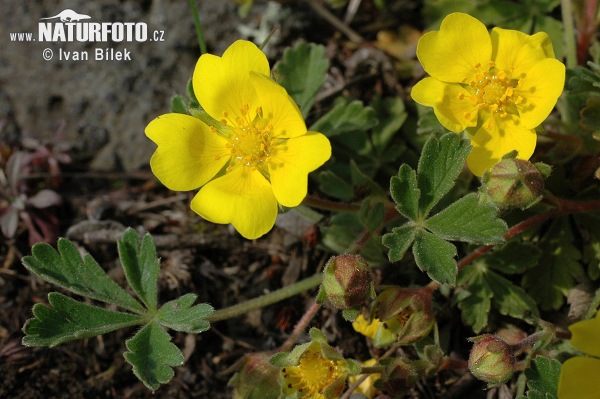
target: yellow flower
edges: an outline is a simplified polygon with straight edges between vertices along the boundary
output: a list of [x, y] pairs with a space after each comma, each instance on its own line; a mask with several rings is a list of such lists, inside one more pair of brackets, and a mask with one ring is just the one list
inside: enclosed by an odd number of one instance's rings
[[354, 330], [369, 338], [374, 339], [378, 329], [381, 323], [377, 318], [373, 319], [370, 324], [360, 313], [352, 324]]
[[518, 158], [528, 160], [536, 147], [535, 128], [542, 123], [552, 110], [564, 86], [565, 66], [555, 59], [552, 44], [548, 35], [542, 32], [530, 36], [519, 31], [494, 28], [490, 34], [481, 22], [467, 14], [452, 13], [443, 20], [439, 31], [428, 32], [420, 39], [417, 49], [417, 55], [425, 70], [429, 75], [414, 86], [411, 95], [414, 100], [423, 105], [432, 107], [441, 124], [450, 130], [458, 133], [466, 129], [468, 133], [473, 134], [472, 142], [473, 148], [467, 160], [468, 166], [475, 175], [480, 176], [500, 160], [502, 156], [514, 150], [518, 151]]
[[313, 399], [331, 399], [336, 398], [342, 393], [345, 383], [347, 372], [344, 361], [329, 360], [324, 357], [321, 351], [321, 344], [317, 342], [312, 342], [308, 348], [302, 353], [297, 366], [284, 367], [281, 371], [283, 379], [282, 390], [285, 395], [291, 395], [298, 392], [300, 398]]
[[[381, 373], [371, 373], [354, 391], [354, 393], [359, 393], [366, 396], [370, 399], [374, 398], [377, 392], [377, 388], [375, 388], [374, 384], [377, 379], [381, 378]], [[376, 359], [371, 359], [361, 363], [361, 367], [367, 367], [374, 366], [378, 363]], [[356, 383], [363, 376], [358, 375], [356, 376], [351, 376], [347, 379], [350, 385]]]
[[572, 334], [571, 343], [579, 350], [596, 358], [579, 356], [568, 359], [562, 366], [558, 389], [558, 399], [595, 399], [599, 397], [600, 389], [600, 379], [597, 378], [600, 373], [600, 311], [594, 319], [582, 321], [574, 324], [569, 327]]
[[153, 172], [164, 185], [173, 190], [183, 191], [201, 188], [191, 203], [191, 208], [206, 220], [224, 224], [231, 223], [244, 238], [253, 239], [262, 236], [273, 227], [278, 211], [278, 203], [287, 207], [298, 206], [307, 194], [307, 175], [329, 159], [331, 152], [329, 140], [322, 134], [308, 131], [298, 108], [285, 89], [271, 79], [269, 65], [265, 55], [250, 41], [237, 41], [226, 50], [222, 57], [206, 54], [201, 56], [196, 66], [193, 77], [194, 92], [201, 106], [217, 123], [213, 127], [191, 116], [179, 114], [166, 114], [155, 119], [145, 128], [146, 135], [159, 146], [149, 162]]

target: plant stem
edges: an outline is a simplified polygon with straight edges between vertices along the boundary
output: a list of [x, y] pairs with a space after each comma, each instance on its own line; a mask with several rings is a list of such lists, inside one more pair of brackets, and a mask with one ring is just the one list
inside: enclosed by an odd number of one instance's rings
[[571, 69], [577, 65], [577, 57], [575, 39], [575, 34], [573, 20], [573, 14], [571, 0], [561, 0], [561, 8], [563, 20], [565, 39], [565, 46], [566, 66]]
[[347, 211], [354, 212], [360, 209], [359, 205], [348, 204], [334, 201], [325, 200], [308, 195], [303, 201], [302, 204], [307, 206], [319, 209], [334, 211]]
[[291, 334], [282, 345], [278, 351], [288, 351], [291, 349], [298, 337], [305, 329], [308, 324], [314, 316], [320, 307], [320, 305], [315, 301], [309, 308], [298, 322], [294, 328]]
[[260, 50], [262, 51], [265, 46], [266, 46], [273, 35], [281, 26], [281, 24], [278, 24], [278, 25], [274, 27], [268, 36], [259, 47]]
[[372, 366], [370, 367], [361, 367], [360, 375], [361, 374], [370, 374], [381, 373], [383, 372], [385, 367], [383, 366]]
[[261, 308], [273, 304], [290, 297], [317, 286], [322, 282], [322, 275], [319, 273], [300, 281], [267, 294], [223, 309], [218, 310], [206, 318], [207, 321], [212, 322], [223, 320], [241, 315], [255, 309]]
[[198, 14], [197, 9], [195, 4], [195, 0], [190, 0], [190, 4], [192, 11], [194, 17], [196, 30], [200, 49], [200, 53], [201, 55], [207, 53], [207, 50], [203, 35], [203, 33]]
[[[528, 228], [536, 224], [560, 215], [582, 212], [600, 210], [600, 201], [575, 201], [565, 200], [555, 197], [551, 199], [556, 202], [558, 207], [549, 211], [534, 216], [510, 228], [504, 236], [505, 241], [521, 233]], [[491, 249], [493, 245], [485, 245], [479, 247], [474, 251], [459, 261], [457, 265], [459, 271], [476, 259]], [[425, 287], [432, 291], [436, 289], [441, 285], [437, 282], [433, 281]]]
[[585, 320], [587, 320], [591, 319], [594, 315], [596, 311], [596, 310], [600, 304], [600, 290], [599, 288], [596, 292], [589, 309], [587, 313], [586, 312]]

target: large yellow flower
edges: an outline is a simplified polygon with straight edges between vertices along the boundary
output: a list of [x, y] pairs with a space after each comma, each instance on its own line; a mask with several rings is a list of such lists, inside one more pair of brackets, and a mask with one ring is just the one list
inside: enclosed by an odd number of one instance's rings
[[420, 39], [417, 49], [417, 55], [425, 70], [429, 75], [414, 86], [411, 94], [413, 99], [422, 105], [431, 106], [442, 125], [455, 133], [465, 130], [474, 135], [472, 139], [473, 148], [467, 160], [467, 164], [473, 173], [480, 176], [506, 154], [514, 150], [518, 151], [518, 158], [528, 160], [536, 147], [535, 129], [550, 113], [563, 89], [565, 77], [565, 66], [555, 58], [549, 35], [542, 32], [530, 36], [519, 31], [494, 28], [490, 34], [481, 22], [467, 14], [452, 13], [443, 20], [439, 31], [428, 32]]
[[193, 85], [196, 96], [203, 109], [219, 123], [212, 127], [191, 116], [179, 114], [166, 114], [155, 119], [145, 128], [146, 135], [159, 146], [149, 162], [153, 172], [164, 185], [173, 190], [184, 191], [201, 188], [192, 201], [191, 208], [205, 219], [215, 223], [232, 223], [241, 235], [249, 239], [257, 238], [271, 230], [278, 212], [278, 203], [287, 207], [298, 206], [307, 194], [307, 175], [329, 159], [331, 152], [329, 140], [320, 133], [308, 132], [298, 107], [284, 89], [270, 78], [270, 70], [267, 58], [252, 42], [238, 40], [226, 50], [222, 57], [206, 54], [200, 57], [193, 74]]
[[569, 327], [572, 334], [571, 343], [579, 350], [596, 358], [582, 356], [570, 358], [562, 365], [558, 391], [558, 399], [597, 399], [600, 395], [600, 379], [597, 378], [600, 373], [600, 311], [594, 319], [582, 321], [574, 324]]

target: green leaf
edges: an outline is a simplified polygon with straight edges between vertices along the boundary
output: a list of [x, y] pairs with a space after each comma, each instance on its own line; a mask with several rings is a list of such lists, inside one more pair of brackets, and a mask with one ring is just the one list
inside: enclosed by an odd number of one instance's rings
[[383, 222], [385, 210], [382, 202], [376, 201], [372, 202], [370, 198], [366, 198], [363, 202], [359, 211], [359, 217], [362, 223], [369, 231], [374, 232], [381, 224]]
[[203, 319], [213, 313], [213, 307], [207, 304], [201, 304], [191, 307], [197, 297], [195, 294], [189, 293], [175, 300], [165, 303], [158, 312], [158, 320], [161, 325], [165, 326], [177, 331], [181, 331], [191, 333], [199, 333], [205, 331], [210, 327], [210, 323]]
[[160, 384], [166, 383], [170, 381], [174, 375], [173, 367], [182, 365], [184, 361], [184, 357], [180, 350], [171, 341], [171, 337], [157, 322], [153, 321], [140, 330], [131, 338], [126, 341], [126, 345], [129, 351], [124, 353], [124, 357], [133, 367], [134, 374], [150, 389], [154, 391], [159, 388]]
[[584, 270], [578, 261], [581, 257], [581, 253], [574, 245], [574, 238], [568, 218], [564, 216], [553, 220], [550, 228], [540, 242], [539, 247], [542, 252], [537, 266], [527, 271], [523, 277], [522, 285], [544, 310], [558, 309], [564, 304], [564, 299], [575, 285], [576, 279], [584, 275]]
[[413, 255], [418, 266], [422, 271], [426, 271], [430, 278], [442, 284], [447, 284], [454, 285], [456, 280], [457, 271], [457, 264], [454, 258], [457, 254], [456, 247], [452, 244], [430, 233], [423, 230], [419, 230], [416, 235], [413, 247]]
[[493, 299], [494, 307], [497, 307], [501, 314], [524, 320], [529, 312], [534, 318], [539, 318], [539, 313], [535, 301], [520, 287], [515, 285], [510, 281], [494, 272], [489, 271], [484, 275], [493, 293]]
[[43, 280], [64, 288], [79, 295], [86, 296], [97, 300], [116, 305], [137, 313], [144, 313], [144, 307], [111, 279], [88, 253], [82, 259], [76, 247], [68, 239], [60, 238], [57, 243], [59, 254], [49, 245], [45, 243], [35, 244], [32, 249], [32, 256], [26, 256], [22, 260], [24, 266]]
[[118, 251], [128, 282], [145, 305], [151, 310], [156, 310], [157, 304], [157, 280], [160, 266], [160, 262], [156, 257], [156, 249], [152, 238], [149, 233], [144, 236], [140, 246], [138, 235], [133, 229], [129, 228], [123, 235], [123, 239], [118, 241]]
[[425, 217], [438, 202], [453, 186], [456, 179], [462, 170], [465, 160], [469, 153], [471, 148], [468, 140], [461, 140], [457, 134], [450, 133], [443, 136], [439, 139], [432, 137], [428, 140], [424, 146], [417, 170], [418, 178], [418, 187], [420, 191], [419, 207], [421, 216]]
[[303, 116], [305, 119], [315, 101], [315, 96], [325, 82], [326, 78], [326, 73], [329, 67], [329, 62], [325, 54], [325, 49], [322, 45], [310, 44], [303, 42], [299, 42], [293, 49], [289, 48], [284, 52], [283, 61], [277, 65], [277, 72], [280, 78], [279, 82], [287, 91], [299, 106]]
[[331, 171], [325, 171], [320, 173], [319, 179], [320, 181], [320, 190], [324, 193], [331, 196], [342, 200], [347, 201], [354, 197], [354, 193], [353, 186], [337, 175]]
[[171, 108], [172, 112], [176, 113], [185, 114], [187, 115], [188, 102], [187, 101], [184, 97], [180, 95], [175, 95], [177, 96], [172, 97], [171, 104]]
[[581, 110], [581, 115], [580, 126], [585, 129], [593, 132], [600, 131], [600, 98], [596, 97], [589, 97], [586, 102], [586, 107]]
[[491, 203], [479, 203], [478, 195], [474, 192], [463, 197], [432, 217], [425, 221], [425, 227], [437, 235], [447, 240], [455, 240], [473, 243], [492, 245], [499, 244], [504, 242], [504, 236], [508, 229], [506, 223], [497, 216], [497, 208]]
[[377, 149], [378, 154], [382, 154], [405, 121], [408, 115], [403, 102], [400, 98], [386, 98], [382, 99], [377, 95], [373, 100], [370, 105], [375, 111], [379, 124], [373, 128], [372, 137], [373, 146]]
[[541, 254], [540, 249], [531, 244], [514, 241], [510, 241], [504, 245], [495, 249], [491, 254], [486, 257], [486, 262], [489, 267], [505, 274], [520, 274], [533, 267], [537, 264]]
[[417, 186], [417, 181], [416, 172], [406, 164], [403, 164], [398, 171], [398, 175], [391, 178], [390, 185], [390, 190], [392, 198], [396, 202], [398, 211], [406, 217], [414, 221], [419, 220], [419, 207], [418, 207], [420, 192]]
[[479, 333], [483, 328], [487, 326], [488, 317], [491, 307], [491, 299], [493, 295], [492, 291], [482, 272], [477, 265], [467, 265], [459, 274], [459, 284], [463, 284], [462, 280], [466, 275], [470, 276], [467, 291], [462, 291], [461, 296], [456, 298], [460, 301], [458, 305], [461, 310], [463, 321], [472, 327], [475, 332]]
[[371, 128], [377, 124], [374, 110], [370, 107], [365, 107], [361, 101], [355, 100], [348, 103], [344, 102], [337, 105], [330, 111], [314, 123], [309, 130], [319, 132], [330, 138], [339, 134], [358, 131], [365, 131]]
[[390, 261], [393, 262], [401, 260], [406, 252], [412, 244], [416, 236], [418, 229], [412, 224], [406, 224], [400, 227], [393, 228], [391, 233], [385, 234], [382, 241], [384, 246], [390, 249], [388, 256]]
[[552, 360], [542, 356], [538, 356], [533, 361], [533, 366], [525, 370], [525, 374], [529, 380], [528, 379], [527, 385], [529, 389], [527, 396], [530, 399], [538, 398], [551, 399], [557, 399], [558, 391], [558, 384], [562, 367], [559, 361], [552, 359]]
[[87, 305], [56, 292], [48, 293], [48, 300], [52, 307], [42, 304], [36, 304], [33, 308], [34, 319], [28, 320], [23, 329], [26, 335], [23, 339], [23, 344], [29, 346], [48, 346], [52, 347], [67, 341], [92, 337], [110, 332], [122, 328], [143, 323], [147, 320], [142, 316], [106, 310], [95, 306]]
[[268, 361], [272, 365], [279, 368], [288, 366], [288, 362], [287, 361], [289, 354], [288, 352], [278, 352], [270, 357]]

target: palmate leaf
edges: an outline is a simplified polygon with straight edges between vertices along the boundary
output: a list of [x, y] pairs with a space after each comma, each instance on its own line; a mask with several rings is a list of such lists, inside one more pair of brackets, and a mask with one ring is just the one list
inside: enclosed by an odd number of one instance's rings
[[310, 130], [320, 132], [326, 136], [331, 137], [350, 132], [365, 131], [377, 125], [377, 121], [374, 110], [370, 107], [364, 106], [361, 101], [356, 100], [348, 102], [343, 101], [335, 106], [334, 108], [318, 120], [310, 127]]
[[150, 389], [154, 392], [162, 384], [170, 381], [174, 375], [172, 367], [181, 366], [184, 362], [184, 356], [177, 346], [170, 342], [171, 337], [157, 322], [153, 321], [136, 333], [135, 336], [126, 341], [126, 345], [129, 351], [124, 353], [124, 357], [133, 367], [134, 374]]
[[49, 302], [52, 307], [41, 304], [36, 304], [33, 309], [34, 319], [28, 320], [23, 329], [26, 335], [23, 339], [23, 344], [29, 346], [48, 346], [52, 347], [64, 342], [97, 336], [126, 327], [146, 323], [146, 318], [142, 316], [106, 310], [98, 307], [84, 304], [61, 294], [53, 292], [48, 295]]
[[526, 369], [525, 374], [528, 379], [527, 385], [529, 389], [527, 393], [527, 399], [557, 399], [558, 395], [558, 385], [562, 366], [560, 362], [556, 360], [546, 358], [542, 356], [538, 356], [533, 361], [533, 367]]
[[442, 284], [449, 284], [454, 285], [457, 273], [457, 264], [455, 258], [457, 251], [454, 245], [433, 234], [423, 230], [419, 230], [416, 235], [413, 247], [413, 254], [416, 262], [419, 268], [424, 271], [434, 280]]
[[201, 304], [191, 307], [198, 296], [190, 293], [182, 296], [176, 300], [170, 301], [164, 304], [158, 312], [158, 319], [161, 325], [165, 326], [177, 331], [182, 331], [190, 333], [199, 333], [208, 329], [211, 325], [204, 318], [210, 315], [213, 311], [213, 307], [207, 304]]
[[143, 313], [144, 307], [132, 297], [106, 274], [93, 258], [88, 253], [82, 259], [76, 247], [68, 240], [62, 238], [58, 240], [58, 253], [49, 245], [45, 243], [39, 243], [33, 246], [32, 251], [33, 256], [27, 256], [22, 259], [23, 265], [29, 270], [44, 280], [59, 286], [77, 294], [108, 303], [113, 304], [137, 313]]

